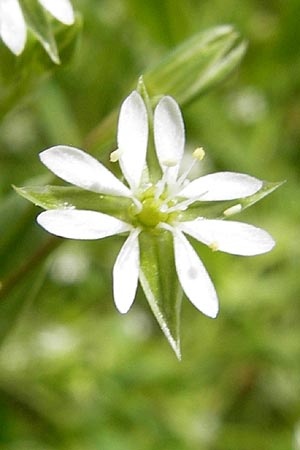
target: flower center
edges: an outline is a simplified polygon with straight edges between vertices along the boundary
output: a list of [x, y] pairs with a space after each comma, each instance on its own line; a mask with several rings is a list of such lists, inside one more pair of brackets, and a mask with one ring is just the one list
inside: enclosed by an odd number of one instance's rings
[[175, 212], [169, 213], [168, 208], [174, 204], [170, 201], [166, 202], [166, 194], [162, 193], [160, 197], [157, 198], [157, 187], [150, 187], [144, 192], [139, 200], [141, 204], [141, 209], [137, 211], [136, 206], [132, 204], [131, 210], [131, 214], [136, 222], [143, 227], [150, 228], [155, 228], [158, 224], [163, 222], [167, 223], [173, 220], [177, 213]]
[[163, 203], [160, 199], [156, 200], [153, 198], [147, 198], [142, 201], [142, 208], [141, 212], [136, 215], [141, 224], [147, 227], [154, 227], [161, 222], [166, 222], [168, 218], [168, 213], [160, 211], [160, 209]]

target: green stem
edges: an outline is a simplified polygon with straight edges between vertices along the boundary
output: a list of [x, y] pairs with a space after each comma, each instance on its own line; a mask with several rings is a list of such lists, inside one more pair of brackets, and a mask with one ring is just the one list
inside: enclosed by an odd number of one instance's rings
[[0, 395], [3, 403], [15, 413], [14, 415], [21, 416], [32, 425], [34, 423], [35, 428], [40, 431], [49, 443], [56, 446], [61, 442], [61, 435], [58, 423], [55, 422], [48, 412], [48, 408], [43, 407], [32, 400], [37, 397], [22, 391], [19, 386], [15, 386], [12, 382], [7, 382], [3, 379], [1, 379], [0, 388]]
[[0, 300], [3, 300], [25, 277], [29, 273], [55, 249], [62, 241], [56, 237], [51, 236], [30, 258], [15, 271], [9, 275], [0, 284]]

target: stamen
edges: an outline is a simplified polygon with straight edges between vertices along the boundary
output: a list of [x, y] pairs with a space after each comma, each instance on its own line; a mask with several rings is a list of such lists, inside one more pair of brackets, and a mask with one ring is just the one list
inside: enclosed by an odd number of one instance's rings
[[193, 168], [196, 162], [196, 160], [194, 159], [186, 171], [178, 178], [178, 183], [177, 181], [178, 186], [181, 186], [184, 182], [189, 174]]
[[170, 160], [166, 160], [162, 161], [162, 164], [168, 168], [176, 166], [178, 164], [178, 160], [176, 159], [168, 159]]
[[[169, 213], [177, 211], [183, 211], [187, 209], [190, 205], [196, 201], [201, 201], [201, 196], [205, 195], [208, 192], [206, 191], [201, 194], [194, 197], [190, 198], [178, 203], [175, 205], [167, 209], [165, 212]], [[165, 204], [167, 204], [167, 202], [171, 199], [166, 199]]]
[[219, 249], [219, 244], [215, 241], [212, 242], [208, 245], [211, 250], [215, 252], [216, 251]]
[[121, 157], [122, 151], [119, 149], [116, 150], [110, 153], [110, 160], [111, 162], [115, 162], [119, 161], [120, 155]]
[[242, 206], [241, 204], [237, 204], [230, 207], [223, 212], [224, 216], [230, 216], [240, 212], [242, 210]]
[[154, 197], [157, 201], [163, 192], [168, 181], [169, 175], [168, 176], [169, 168], [173, 166], [168, 166], [165, 170], [161, 179], [161, 180], [158, 181], [156, 185], [156, 190], [155, 195]]
[[164, 222], [160, 222], [157, 226], [157, 228], [159, 228], [164, 229], [173, 233], [175, 233], [173, 232], [177, 230], [168, 224]]
[[131, 197], [133, 202], [137, 208], [136, 214], [140, 213], [141, 212], [143, 207], [141, 202], [135, 197]]
[[166, 212], [169, 213], [177, 211], [185, 211], [194, 201], [198, 200], [198, 196], [197, 198], [193, 198], [184, 200], [185, 201], [180, 202], [173, 206], [167, 209]]
[[178, 182], [177, 181], [178, 186], [181, 186], [184, 182], [193, 168], [196, 162], [198, 161], [202, 161], [205, 156], [205, 152], [203, 148], [201, 147], [199, 147], [194, 150], [192, 154], [193, 160], [187, 170], [179, 177]]
[[203, 160], [205, 156], [205, 152], [203, 148], [204, 147], [200, 147], [196, 148], [192, 154], [193, 158], [194, 158], [199, 161], [202, 161]]
[[165, 213], [169, 212], [168, 207], [166, 204], [164, 204], [160, 207], [159, 211], [163, 213]]

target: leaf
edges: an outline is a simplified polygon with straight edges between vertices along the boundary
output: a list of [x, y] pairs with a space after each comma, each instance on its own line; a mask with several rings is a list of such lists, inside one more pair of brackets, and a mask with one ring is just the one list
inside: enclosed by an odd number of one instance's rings
[[149, 304], [161, 328], [168, 340], [178, 359], [181, 359], [180, 346], [180, 316], [182, 295], [182, 291], [177, 278], [174, 259], [173, 244], [173, 239], [170, 232], [166, 231], [160, 231], [159, 234], [144, 231], [139, 235], [140, 247], [140, 281]]
[[130, 206], [131, 206], [131, 200], [126, 198], [99, 194], [75, 187], [53, 186], [40, 186], [18, 187], [13, 186], [18, 194], [35, 204], [45, 209], [57, 209], [72, 208], [98, 211], [115, 216], [123, 220], [127, 219]]
[[43, 8], [38, 1], [34, 0], [21, 0], [21, 4], [27, 25], [29, 26], [33, 33], [36, 37], [41, 43], [48, 54], [54, 63], [59, 64], [60, 60], [56, 43], [54, 35], [49, 21], [48, 16]]

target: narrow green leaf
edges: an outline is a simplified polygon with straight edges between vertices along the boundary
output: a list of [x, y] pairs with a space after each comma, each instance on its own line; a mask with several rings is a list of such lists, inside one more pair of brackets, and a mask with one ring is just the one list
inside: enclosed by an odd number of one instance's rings
[[60, 60], [54, 34], [51, 27], [47, 14], [38, 1], [34, 0], [21, 0], [21, 4], [27, 25], [28, 25], [36, 37], [41, 43], [48, 54], [54, 63], [59, 64]]
[[139, 237], [140, 243], [140, 259], [141, 263], [140, 276], [140, 281], [149, 304], [162, 330], [167, 338], [177, 357], [181, 360], [180, 345], [180, 316], [182, 293], [176, 274], [173, 249], [173, 239], [170, 232], [166, 231], [161, 231], [157, 234], [148, 232], [142, 232]]
[[35, 204], [45, 209], [54, 209], [73, 208], [97, 211], [114, 216], [123, 220], [128, 220], [128, 212], [131, 204], [131, 200], [126, 198], [99, 194], [75, 187], [53, 186], [30, 186], [28, 187], [14, 187], [14, 188], [18, 194]]

